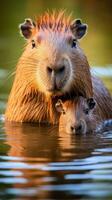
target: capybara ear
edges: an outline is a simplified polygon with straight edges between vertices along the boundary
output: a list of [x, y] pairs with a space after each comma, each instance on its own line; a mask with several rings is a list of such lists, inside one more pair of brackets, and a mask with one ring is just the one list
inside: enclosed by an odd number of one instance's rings
[[70, 28], [72, 32], [76, 39], [78, 39], [82, 38], [85, 34], [88, 26], [86, 25], [88, 24], [83, 24], [80, 19], [75, 19], [77, 20], [74, 20], [70, 26]]
[[23, 36], [27, 39], [29, 39], [31, 37], [32, 33], [32, 29], [36, 26], [34, 22], [33, 23], [31, 19], [25, 19], [25, 22], [19, 25], [20, 30], [22, 35]]
[[61, 114], [65, 114], [65, 112], [62, 101], [59, 99], [55, 105], [56, 108], [58, 112], [63, 113]]
[[94, 99], [95, 98], [88, 98], [87, 101], [88, 106], [91, 111], [94, 107], [95, 107], [96, 103]]

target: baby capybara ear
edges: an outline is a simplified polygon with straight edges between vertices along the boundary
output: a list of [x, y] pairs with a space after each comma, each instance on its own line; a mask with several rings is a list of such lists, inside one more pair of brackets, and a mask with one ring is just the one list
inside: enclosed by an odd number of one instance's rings
[[87, 24], [83, 24], [80, 19], [75, 19], [77, 20], [74, 20], [70, 26], [70, 28], [72, 32], [76, 39], [78, 39], [82, 38], [85, 34], [87, 30], [87, 26], [88, 28]]
[[88, 98], [87, 101], [88, 106], [91, 111], [94, 107], [95, 107], [96, 103], [94, 99], [95, 98]]
[[25, 19], [25, 22], [19, 25], [20, 30], [23, 37], [24, 35], [25, 39], [29, 39], [31, 37], [32, 33], [32, 29], [36, 26], [34, 22], [33, 23], [31, 19]]
[[59, 99], [55, 105], [57, 111], [63, 114], [65, 114], [65, 112], [62, 101]]

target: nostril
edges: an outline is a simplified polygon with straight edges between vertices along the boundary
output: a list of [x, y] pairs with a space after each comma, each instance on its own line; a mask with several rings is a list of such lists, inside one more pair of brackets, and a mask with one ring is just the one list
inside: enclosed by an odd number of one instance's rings
[[82, 129], [82, 125], [80, 125], [82, 124], [78, 125], [75, 127], [76, 131], [80, 131]]
[[58, 69], [59, 74], [60, 73], [64, 72], [65, 68], [65, 66], [62, 66], [62, 67]]
[[79, 125], [78, 130], [81, 130], [82, 129], [82, 125]]
[[47, 71], [48, 73], [52, 73], [52, 68], [48, 67], [47, 66]]
[[71, 131], [75, 130], [74, 129], [74, 126], [71, 126]]

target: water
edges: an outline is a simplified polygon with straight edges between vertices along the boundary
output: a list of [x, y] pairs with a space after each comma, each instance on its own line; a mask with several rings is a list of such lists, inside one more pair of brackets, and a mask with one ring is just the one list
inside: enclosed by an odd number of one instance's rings
[[90, 134], [82, 136], [76, 136], [65, 133], [58, 133], [58, 127], [42, 126], [31, 124], [26, 124], [22, 125], [16, 124], [4, 123], [2, 118], [1, 120], [0, 127], [0, 195], [1, 199], [35, 199], [33, 198], [43, 199], [111, 199], [112, 197], [112, 131], [106, 133], [100, 134]]
[[[36, 13], [42, 12], [48, 8], [65, 8], [70, 12], [74, 10], [73, 15], [78, 18], [82, 18], [85, 22], [89, 24], [89, 34], [81, 41], [81, 45], [86, 53], [90, 64], [94, 66], [92, 70], [97, 75], [102, 78], [108, 88], [112, 93], [112, 54], [112, 42], [111, 38], [112, 34], [111, 17], [112, 19], [110, 1], [102, 1], [102, 4], [97, 1], [91, 2], [93, 1], [81, 1], [75, 0], [70, 2], [66, 0], [58, 1], [54, 3], [49, 1], [39, 0], [35, 0], [31, 1], [27, 0], [21, 0], [19, 1], [7, 1], [7, 7], [5, 0], [1, 4], [0, 18], [1, 22], [0, 35], [0, 200], [13, 200], [40, 199], [47, 200], [66, 199], [101, 200], [108, 200], [112, 199], [112, 130], [99, 134], [90, 134], [77, 136], [68, 134], [64, 132], [59, 133], [57, 126], [50, 126], [31, 124], [27, 124], [22, 125], [17, 123], [5, 123], [3, 114], [5, 110], [7, 100], [14, 76], [12, 74], [15, 70], [15, 68], [18, 58], [21, 54], [24, 41], [19, 35], [17, 27], [19, 23], [23, 22], [26, 17], [34, 17]], [[96, 11], [100, 9], [100, 13]]]

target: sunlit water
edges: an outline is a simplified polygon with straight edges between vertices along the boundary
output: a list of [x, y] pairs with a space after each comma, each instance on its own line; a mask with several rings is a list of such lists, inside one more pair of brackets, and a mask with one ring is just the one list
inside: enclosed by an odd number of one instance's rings
[[[7, 91], [4, 90], [0, 96], [0, 170], [0, 199], [22, 200], [27, 199], [45, 199], [43, 200], [58, 199], [96, 199], [104, 200], [112, 199], [112, 131], [106, 132], [99, 134], [90, 134], [77, 136], [68, 134], [63, 132], [61, 133], [58, 132], [58, 127], [54, 126], [39, 126], [35, 124], [15, 124], [5, 123], [3, 113], [5, 108], [7, 97]], [[111, 78], [112, 72], [110, 67], [104, 74], [109, 82], [111, 82]], [[94, 68], [94, 72], [103, 77], [103, 69], [99, 68]], [[7, 71], [1, 69], [1, 82], [7, 75]]]

